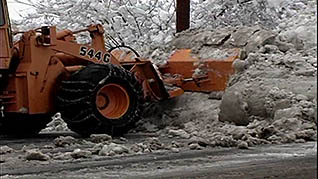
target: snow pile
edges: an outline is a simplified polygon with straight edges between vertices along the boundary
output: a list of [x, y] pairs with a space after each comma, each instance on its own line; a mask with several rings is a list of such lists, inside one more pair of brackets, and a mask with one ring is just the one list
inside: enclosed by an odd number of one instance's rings
[[46, 154], [43, 154], [40, 150], [36, 149], [32, 149], [27, 151], [26, 152], [25, 159], [28, 160], [46, 161], [50, 160], [50, 156]]
[[3, 146], [1, 146], [0, 149], [0, 155], [7, 154], [7, 153], [11, 153], [15, 150], [5, 145]]
[[90, 158], [92, 154], [90, 151], [78, 149], [75, 149], [70, 155], [75, 159], [86, 158]]
[[48, 132], [59, 131], [70, 131], [70, 129], [68, 129], [67, 125], [63, 120], [60, 113], [55, 114], [52, 118], [52, 121], [49, 123], [48, 123], [46, 128], [40, 131], [46, 133]]
[[[148, 54], [155, 63], [161, 63], [169, 57], [173, 50], [183, 48], [191, 48], [196, 56], [203, 59], [210, 58], [222, 58], [222, 53], [226, 59], [228, 52], [222, 48], [230, 46], [223, 46], [224, 42], [231, 34], [243, 40], [242, 42], [234, 42], [236, 47], [244, 47], [248, 38], [254, 38], [252, 35], [258, 31], [252, 31], [245, 27], [257, 27], [262, 30], [271, 31], [272, 33], [279, 34], [279, 41], [286, 42], [294, 45], [297, 50], [304, 48], [315, 48], [317, 43], [317, 20], [316, 2], [312, 0], [311, 1], [299, 0], [288, 1], [284, 0], [277, 1], [267, 0], [247, 0], [243, 1], [215, 0], [192, 4], [192, 29], [175, 35], [172, 41], [163, 46], [161, 45], [154, 47], [152, 53]], [[278, 46], [282, 51], [287, 51], [291, 47], [281, 42]], [[249, 48], [255, 47], [255, 44], [251, 44]], [[242, 30], [235, 31], [242, 28]], [[306, 41], [305, 45], [303, 41]]]
[[108, 144], [104, 145], [100, 151], [99, 151], [98, 155], [103, 156], [109, 156], [120, 155], [125, 153], [129, 153], [129, 149], [122, 145], [117, 144], [113, 143]]
[[94, 134], [90, 135], [90, 140], [95, 143], [106, 143], [112, 140], [112, 137], [106, 134]]
[[[171, 128], [175, 131], [183, 130], [182, 134], [192, 137], [199, 137], [207, 140], [209, 146], [236, 147], [243, 149], [255, 145], [313, 141], [317, 141], [317, 22], [316, 1], [269, 1], [268, 5], [275, 9], [277, 16], [274, 22], [278, 23], [276, 27], [264, 22], [256, 26], [249, 26], [233, 27], [229, 17], [227, 27], [210, 30], [205, 29], [191, 30], [181, 33], [172, 41], [171, 46], [175, 48], [191, 48], [200, 57], [208, 56], [217, 49], [225, 50], [229, 48], [241, 48], [240, 58], [232, 64], [236, 72], [231, 79], [221, 101], [208, 100], [209, 95], [199, 94], [186, 94], [173, 103], [175, 108], [165, 105], [158, 107], [155, 111], [162, 114], [150, 118], [149, 121], [157, 125], [161, 135], [166, 136], [170, 135]], [[214, 21], [210, 23], [220, 23], [220, 21]], [[162, 53], [167, 52], [163, 47]], [[271, 22], [269, 18], [263, 20]]]
[[74, 137], [70, 136], [61, 136], [55, 139], [54, 140], [53, 142], [56, 147], [66, 147], [77, 143], [78, 142]]
[[[229, 120], [240, 125], [245, 125], [249, 123], [250, 117], [273, 118], [279, 110], [291, 108], [297, 111], [302, 111], [298, 117], [305, 120], [316, 120], [315, 114], [317, 99], [317, 41], [315, 37], [317, 36], [317, 17], [313, 16], [316, 12], [316, 4], [313, 0], [304, 2], [299, 1], [294, 5], [287, 3], [286, 7], [289, 13], [294, 12], [289, 18], [286, 17], [279, 25], [282, 29], [276, 32], [273, 39], [261, 44], [255, 48], [250, 49], [247, 44], [244, 48], [247, 53], [246, 58], [238, 60], [245, 63], [245, 69], [240, 69], [232, 78], [222, 100], [220, 118], [222, 120]], [[298, 17], [303, 17], [301, 22]], [[231, 114], [230, 111], [237, 111]]]
[[[301, 102], [307, 107], [301, 108], [291, 107], [277, 110], [274, 117], [263, 118], [258, 116], [250, 116], [249, 121], [247, 125], [238, 125], [230, 121], [220, 121], [219, 114], [221, 110], [219, 107], [223, 101], [217, 100], [210, 100], [208, 94], [191, 93], [187, 93], [175, 100], [174, 108], [168, 107], [165, 104], [159, 105], [157, 107], [158, 116], [144, 119], [158, 126], [157, 132], [161, 137], [166, 138], [181, 139], [189, 141], [188, 145], [189, 149], [199, 150], [207, 146], [214, 147], [237, 147], [243, 149], [262, 144], [276, 144], [296, 142], [301, 143], [308, 141], [317, 141], [317, 127], [315, 122], [309, 117], [314, 108], [313, 103]], [[161, 112], [158, 108], [162, 107]], [[302, 96], [298, 96], [300, 99]], [[306, 116], [303, 112], [306, 112]]]

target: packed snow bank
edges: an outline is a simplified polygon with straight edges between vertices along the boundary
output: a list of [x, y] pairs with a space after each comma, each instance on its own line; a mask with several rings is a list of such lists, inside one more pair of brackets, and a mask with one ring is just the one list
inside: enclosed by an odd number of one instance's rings
[[[278, 27], [275, 31], [275, 35], [272, 41], [268, 41], [266, 44], [262, 44], [251, 50], [247, 50], [246, 58], [240, 59], [239, 62], [245, 63], [245, 68], [237, 70], [237, 72], [232, 78], [224, 95], [221, 106], [220, 120], [225, 121], [231, 121], [240, 125], [247, 125], [253, 117], [270, 118], [275, 118], [283, 110], [289, 109], [295, 113], [299, 112], [297, 118], [302, 120], [317, 121], [317, 15], [316, 8], [317, 6], [315, 1], [295, 1], [294, 4], [286, 1], [282, 1], [276, 4], [271, 1], [272, 5], [282, 9], [283, 20], [279, 21]], [[285, 117], [289, 118], [297, 116], [285, 116], [280, 115], [280, 117]], [[248, 44], [243, 48], [248, 49]], [[236, 111], [236, 113], [231, 113], [231, 111]]]
[[[291, 52], [286, 54], [274, 53], [250, 53], [246, 60], [248, 63], [248, 69], [241, 71], [233, 76], [225, 93], [222, 100], [220, 116], [220, 120], [225, 121], [231, 121], [239, 125], [247, 125], [250, 121], [249, 117], [255, 117], [270, 118], [275, 117], [277, 111], [283, 109], [294, 107], [302, 111], [299, 118], [310, 120], [316, 120], [314, 110], [316, 109], [317, 91], [317, 69], [313, 63], [315, 63], [316, 57], [312, 56], [304, 56], [300, 53]], [[278, 50], [277, 46], [271, 45], [266, 47]], [[236, 113], [231, 112], [236, 110]]]
[[[316, 1], [283, 1], [269, 1], [266, 7], [270, 8], [272, 18], [264, 19], [265, 22], [252, 25], [235, 27], [236, 23], [240, 23], [248, 14], [244, 14], [237, 22], [230, 21], [243, 11], [231, 8], [237, 6], [239, 2], [227, 1], [208, 1], [207, 4], [215, 2], [229, 3], [227, 15], [231, 15], [224, 19], [229, 23], [222, 25], [222, 19], [207, 22], [207, 27], [217, 27], [213, 29], [194, 29], [178, 34], [167, 47], [161, 49], [160, 54], [158, 48], [154, 57], [157, 53], [161, 57], [167, 55], [168, 49], [190, 48], [201, 58], [208, 57], [216, 51], [231, 48], [240, 48], [242, 52], [239, 59], [232, 64], [235, 71], [222, 98], [221, 102], [208, 100], [209, 96], [202, 94], [186, 94], [178, 99], [179, 102], [175, 102], [175, 109], [166, 109], [172, 106], [163, 105], [164, 110], [158, 110], [162, 114], [156, 116], [160, 118], [150, 120], [160, 126], [165, 126], [163, 130], [158, 130], [164, 135], [169, 135], [169, 130], [176, 130], [181, 128], [184, 132], [178, 132], [184, 136], [197, 137], [207, 140], [209, 145], [226, 147], [233, 146], [243, 147], [261, 144], [270, 144], [296, 142], [303, 142], [317, 139], [317, 20]], [[156, 128], [148, 124], [145, 128]], [[163, 58], [154, 58], [157, 62]], [[221, 6], [214, 7], [221, 8]]]
[[276, 111], [275, 117], [266, 119], [258, 117], [250, 118], [251, 120], [248, 125], [244, 126], [236, 125], [235, 123], [227, 121], [223, 122], [219, 120], [219, 114], [221, 110], [219, 107], [222, 101], [210, 99], [210, 94], [194, 93], [186, 93], [169, 103], [165, 102], [152, 108], [153, 115], [144, 119], [137, 131], [156, 132], [162, 137], [185, 139], [199, 143], [205, 143], [200, 146], [213, 146], [247, 148], [257, 145], [264, 144], [275, 144], [296, 142], [317, 141], [317, 126], [312, 120], [297, 118], [303, 114], [292, 107]]

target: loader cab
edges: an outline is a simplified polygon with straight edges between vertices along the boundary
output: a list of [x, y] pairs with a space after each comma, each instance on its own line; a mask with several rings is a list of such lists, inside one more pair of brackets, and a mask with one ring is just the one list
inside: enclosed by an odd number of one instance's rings
[[12, 36], [11, 32], [10, 21], [8, 13], [8, 9], [6, 0], [0, 0], [0, 71], [3, 70], [9, 69], [9, 67], [11, 59], [11, 48], [13, 47]]

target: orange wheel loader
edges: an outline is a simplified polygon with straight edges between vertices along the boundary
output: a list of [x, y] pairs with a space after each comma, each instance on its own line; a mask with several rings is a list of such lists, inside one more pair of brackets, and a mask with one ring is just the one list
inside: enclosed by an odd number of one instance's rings
[[[223, 60], [206, 60], [200, 63], [200, 67], [207, 69], [205, 74], [197, 76], [193, 74], [198, 65], [198, 59], [191, 56], [191, 49], [180, 49], [173, 54], [165, 65], [157, 68], [148, 60], [140, 58], [122, 58], [123, 51], [121, 47], [109, 50], [105, 48], [104, 31], [101, 25], [92, 25], [85, 29], [74, 32], [67, 30], [57, 32], [54, 26], [50, 27], [46, 26], [33, 30], [23, 32], [21, 39], [13, 44], [6, 0], [0, 0], [0, 133], [10, 135], [31, 135], [36, 134], [45, 127], [55, 113], [60, 112], [63, 119], [71, 130], [85, 136], [95, 133], [105, 133], [113, 135], [121, 135], [133, 128], [137, 121], [141, 118], [144, 102], [165, 100], [181, 95], [185, 91], [198, 91], [202, 92], [221, 91], [225, 89], [229, 75], [233, 73], [231, 65], [236, 56]], [[85, 31], [89, 31], [91, 39], [91, 44], [78, 44], [74, 35]]]

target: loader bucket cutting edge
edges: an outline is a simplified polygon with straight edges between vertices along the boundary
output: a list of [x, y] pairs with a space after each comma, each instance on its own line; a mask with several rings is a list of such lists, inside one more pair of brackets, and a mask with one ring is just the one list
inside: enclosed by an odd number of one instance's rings
[[[163, 81], [167, 84], [173, 85], [178, 87], [185, 91], [198, 92], [203, 92], [224, 91], [227, 85], [229, 78], [234, 72], [232, 65], [233, 61], [238, 58], [239, 54], [239, 49], [229, 49], [232, 51], [232, 55], [224, 59], [213, 59], [201, 60], [191, 55], [191, 49], [182, 49], [177, 51], [169, 58], [168, 63], [162, 66], [159, 66], [159, 70], [163, 77]], [[182, 93], [181, 91], [177, 92], [175, 88], [174, 91], [169, 91], [170, 97], [175, 97], [181, 95]]]

